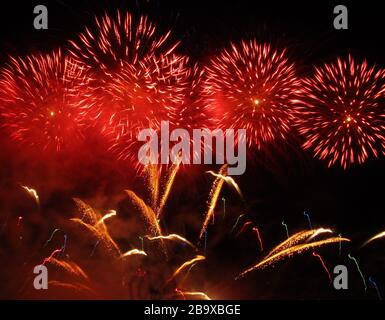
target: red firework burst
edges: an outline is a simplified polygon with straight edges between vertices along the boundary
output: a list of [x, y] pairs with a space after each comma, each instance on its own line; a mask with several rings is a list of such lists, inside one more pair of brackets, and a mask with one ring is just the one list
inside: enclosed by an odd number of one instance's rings
[[173, 53], [178, 44], [169, 44], [170, 31], [161, 35], [155, 26], [145, 17], [134, 18], [130, 13], [122, 13], [118, 11], [116, 16], [110, 17], [105, 14], [101, 19], [97, 18], [95, 32], [88, 29], [77, 40], [71, 42], [72, 47], [71, 52], [76, 60], [87, 66], [91, 80], [84, 89], [81, 104], [88, 114], [90, 118], [96, 121], [102, 134], [107, 137], [113, 152], [121, 159], [137, 159], [137, 151], [140, 146], [136, 136], [140, 130], [147, 128], [158, 130], [161, 121], [169, 121], [173, 126], [177, 123], [179, 107], [184, 103], [185, 99], [189, 94], [189, 85], [188, 81], [192, 72], [188, 66], [188, 59]]
[[107, 137], [111, 144], [111, 150], [121, 159], [137, 160], [137, 152], [142, 143], [138, 141], [137, 136], [140, 130], [150, 128], [156, 131], [160, 129], [161, 121], [168, 121], [174, 126], [178, 117], [177, 111], [179, 106], [183, 104], [184, 99], [188, 93], [189, 86], [187, 82], [189, 71], [186, 66], [187, 58], [179, 56], [167, 56], [159, 58], [151, 57], [144, 59], [136, 65], [126, 63], [120, 72], [116, 72], [114, 77], [104, 82], [102, 86], [103, 90], [93, 92], [86, 100], [86, 105], [90, 107], [91, 113], [95, 114], [103, 134]]
[[368, 65], [366, 61], [358, 64], [350, 55], [347, 59], [339, 59], [334, 63], [327, 64], [316, 68], [313, 76], [303, 80], [302, 85], [298, 120], [299, 130], [306, 140], [302, 147], [312, 150], [314, 156], [327, 161], [329, 167], [338, 162], [345, 169], [353, 163], [363, 164], [370, 155], [377, 156], [385, 151], [385, 71]]
[[230, 48], [223, 51], [217, 56], [212, 59], [206, 69], [203, 94], [207, 108], [211, 109], [218, 121], [218, 126], [223, 129], [246, 129], [247, 137], [247, 144], [250, 146], [255, 145], [259, 150], [264, 145], [278, 139], [285, 139], [290, 127], [292, 116], [292, 108], [295, 104], [294, 97], [299, 84], [295, 71], [295, 65], [289, 62], [285, 50], [280, 51], [274, 50], [269, 44], [258, 44], [255, 39], [249, 42], [244, 41], [239, 45], [232, 44]]
[[12, 139], [19, 141], [24, 145], [28, 145], [38, 150], [45, 150], [58, 151], [82, 138], [81, 128], [84, 124], [84, 114], [81, 109], [77, 108], [78, 92], [77, 88], [85, 82], [83, 71], [73, 60], [65, 57], [59, 49], [51, 53], [31, 55], [24, 58], [16, 57], [11, 57], [8, 64], [0, 71], [0, 110], [4, 128], [8, 131]]
[[101, 18], [95, 17], [95, 27], [91, 29], [87, 28], [76, 40], [70, 42], [71, 47], [69, 50], [77, 61], [85, 64], [91, 67], [93, 72], [98, 71], [109, 74], [113, 71], [122, 67], [125, 62], [132, 64], [140, 63], [143, 58], [154, 55], [164, 55], [171, 54], [179, 43], [169, 43], [170, 31], [163, 34], [159, 33], [155, 25], [145, 16], [135, 17], [129, 13], [117, 11], [116, 15], [112, 16], [105, 14]]

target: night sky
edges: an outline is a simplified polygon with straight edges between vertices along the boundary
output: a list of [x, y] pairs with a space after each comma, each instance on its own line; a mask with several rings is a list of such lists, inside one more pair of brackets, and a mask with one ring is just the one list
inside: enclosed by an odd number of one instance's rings
[[[227, 217], [221, 217], [222, 202], [218, 202], [219, 217], [215, 225], [210, 225], [207, 261], [193, 270], [190, 286], [215, 298], [230, 299], [377, 299], [377, 292], [367, 280], [368, 290], [364, 290], [362, 281], [354, 263], [346, 254], [351, 253], [359, 262], [366, 279], [371, 276], [385, 295], [385, 260], [383, 239], [360, 250], [361, 243], [385, 229], [385, 198], [383, 194], [383, 182], [385, 178], [385, 156], [370, 159], [362, 165], [354, 165], [346, 170], [336, 166], [328, 169], [327, 163], [313, 158], [310, 152], [301, 150], [301, 138], [296, 136], [287, 144], [264, 153], [254, 153], [248, 158], [246, 174], [236, 179], [244, 195], [245, 202], [240, 201], [231, 188], [225, 186], [222, 196], [227, 199]], [[333, 28], [333, 7], [341, 3], [337, 1], [300, 2], [296, 1], [138, 1], [53, 1], [15, 1], [4, 3], [0, 23], [0, 64], [5, 64], [8, 55], [23, 55], [39, 51], [47, 52], [59, 46], [63, 46], [93, 21], [95, 15], [126, 8], [134, 14], [147, 14], [161, 29], [173, 31], [171, 38], [182, 41], [177, 51], [190, 56], [192, 60], [203, 64], [231, 42], [255, 38], [259, 41], [286, 48], [297, 64], [300, 77], [312, 73], [313, 66], [352, 54], [359, 59], [365, 58], [371, 63], [385, 68], [385, 51], [383, 10], [374, 2], [343, 2], [349, 9], [349, 30], [337, 30]], [[58, 224], [70, 234], [68, 219], [75, 216], [75, 206], [70, 198], [77, 197], [102, 210], [116, 206], [127, 226], [111, 232], [121, 246], [140, 245], [136, 235], [125, 243], [124, 234], [132, 230], [131, 208], [121, 193], [126, 188], [143, 189], [140, 177], [136, 176], [127, 163], [114, 162], [113, 157], [102, 150], [93, 150], [92, 146], [68, 157], [60, 156], [31, 158], [1, 130], [0, 135], [0, 257], [8, 262], [0, 267], [0, 280], [11, 279], [0, 290], [0, 299], [37, 298], [31, 290], [19, 291], [27, 279], [28, 269], [52, 251], [40, 248]], [[281, 222], [285, 221], [291, 234], [309, 228], [304, 211], [309, 213], [314, 227], [328, 227], [351, 239], [351, 243], [342, 247], [341, 257], [336, 244], [315, 251], [322, 255], [330, 271], [338, 264], [347, 265], [349, 272], [349, 290], [335, 291], [318, 260], [308, 252], [286, 260], [264, 270], [255, 272], [236, 282], [233, 277], [263, 257], [254, 233], [249, 231], [237, 237], [230, 231], [238, 215], [248, 212], [244, 221], [252, 221], [262, 233], [266, 252], [285, 239], [286, 234]], [[204, 172], [205, 168], [183, 169], [177, 177], [166, 211], [164, 227], [171, 232], [183, 233], [197, 244], [199, 228], [204, 213], [211, 180]], [[35, 30], [33, 26], [33, 6], [45, 3], [49, 12], [49, 30]], [[21, 183], [34, 186], [39, 190], [42, 201], [39, 211], [20, 188]], [[17, 239], [17, 217], [25, 214], [25, 244], [20, 244]], [[104, 261], [94, 268], [103, 274], [109, 270], [108, 262]], [[120, 297], [113, 285], [106, 287], [111, 292], [103, 298]], [[79, 244], [79, 235], [69, 239], [69, 251]], [[74, 248], [71, 257], [78, 257], [88, 251]], [[60, 297], [69, 298], [66, 293], [54, 292]], [[162, 297], [153, 292], [152, 298]], [[42, 298], [57, 297], [43, 294]]]

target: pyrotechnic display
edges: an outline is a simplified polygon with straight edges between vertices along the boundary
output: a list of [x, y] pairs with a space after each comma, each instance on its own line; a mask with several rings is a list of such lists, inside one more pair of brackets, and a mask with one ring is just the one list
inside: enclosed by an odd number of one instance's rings
[[[369, 36], [357, 26], [346, 31], [336, 28], [332, 9], [318, 3], [313, 19], [301, 19], [309, 13], [299, 4], [252, 3], [241, 0], [239, 4], [152, 0], [97, 2], [63, 0], [46, 4], [46, 11], [30, 12], [7, 22], [0, 40], [0, 275], [0, 300], [320, 300], [382, 300], [385, 294], [385, 205], [382, 186], [385, 176], [385, 44], [379, 43], [381, 19], [370, 19]], [[145, 143], [151, 146], [145, 153], [151, 158], [154, 149], [156, 160], [145, 163], [140, 159]], [[237, 174], [232, 169], [242, 163], [247, 166]], [[348, 11], [364, 15], [355, 4]], [[185, 153], [195, 161], [183, 161]]]

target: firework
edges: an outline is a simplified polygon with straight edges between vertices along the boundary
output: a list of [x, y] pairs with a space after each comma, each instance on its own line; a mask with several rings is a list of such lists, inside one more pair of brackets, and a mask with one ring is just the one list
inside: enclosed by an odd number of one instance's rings
[[370, 275], [369, 280], [369, 282], [372, 283], [377, 293], [379, 300], [382, 300], [382, 297], [378, 287], [376, 283], [372, 278]]
[[169, 234], [171, 235], [163, 236], [158, 236], [154, 237], [146, 236], [147, 239], [151, 241], [156, 240], [161, 240], [159, 239], [168, 240], [179, 241], [184, 243], [195, 249], [197, 248], [189, 241], [183, 237], [177, 234]]
[[90, 82], [84, 89], [83, 99], [80, 104], [90, 118], [95, 120], [95, 124], [108, 141], [110, 145], [110, 150], [120, 159], [137, 160], [133, 164], [138, 170], [142, 167], [137, 163], [138, 150], [142, 144], [136, 139], [140, 130], [149, 128], [158, 131], [161, 121], [168, 121], [175, 126], [180, 116], [180, 109], [189, 95], [191, 90], [190, 86], [191, 72], [188, 58], [174, 54], [174, 50], [177, 44], [169, 44], [170, 31], [161, 35], [157, 30], [156, 26], [145, 17], [134, 18], [131, 14], [118, 11], [116, 15], [105, 15], [95, 20], [96, 27], [94, 32], [87, 28], [85, 32], [76, 40], [71, 42], [71, 53], [78, 63], [83, 64], [89, 71]]
[[30, 147], [39, 151], [59, 151], [83, 138], [82, 129], [85, 125], [85, 112], [78, 106], [79, 98], [78, 88], [86, 83], [84, 69], [75, 63], [72, 59], [65, 57], [60, 49], [48, 54], [36, 54], [21, 58], [11, 57], [8, 63], [0, 72], [0, 113], [3, 120], [3, 125], [12, 139], [24, 146]]
[[245, 217], [245, 214], [241, 214], [237, 217], [236, 221], [233, 226], [231, 230], [231, 233], [234, 231], [240, 220], [244, 215]]
[[385, 231], [384, 231], [382, 232], [381, 232], [375, 235], [366, 241], [361, 247], [363, 247], [375, 240], [382, 238], [384, 238], [385, 236]]
[[252, 224], [252, 222], [250, 221], [248, 221], [244, 223], [242, 227], [241, 227], [239, 232], [237, 233], [236, 237], [237, 237], [242, 233], [243, 233], [248, 226]]
[[129, 197], [140, 211], [148, 224], [150, 228], [151, 233], [155, 235], [161, 235], [161, 229], [159, 223], [159, 222], [154, 211], [137, 195], [133, 191], [129, 190], [126, 190], [126, 192]]
[[135, 64], [139, 63], [148, 56], [172, 53], [178, 44], [170, 42], [171, 31], [161, 34], [154, 23], [144, 16], [135, 17], [127, 12], [116, 11], [118, 12], [112, 15], [105, 14], [100, 17], [95, 17], [94, 23], [95, 25], [93, 29], [86, 27], [84, 32], [79, 35], [77, 39], [70, 41], [70, 51], [72, 55], [78, 62], [83, 63], [104, 74], [109, 74], [115, 70], [121, 68], [124, 62]]
[[313, 229], [310, 217], [310, 216], [306, 211], [302, 214], [304, 214], [304, 217], [305, 215], [308, 221], [310, 231], [311, 230]]
[[56, 259], [57, 258], [50, 257], [48, 262], [52, 265], [53, 265], [62, 269], [69, 274], [74, 275], [88, 281], [89, 279], [88, 275], [82, 270], [82, 268], [75, 263], [70, 261], [64, 261]]
[[356, 258], [354, 257], [349, 253], [348, 255], [349, 259], [353, 260], [361, 277], [362, 281], [364, 285], [365, 291], [367, 290], [367, 286], [365, 278], [361, 269]]
[[[208, 173], [215, 177], [220, 178], [226, 181], [226, 183], [234, 188], [242, 199], [243, 201], [244, 199], [242, 193], [238, 185], [233, 178], [229, 176], [225, 176], [221, 174], [218, 174], [212, 171], [208, 171], [205, 173]], [[223, 198], [222, 199], [223, 201]]]
[[288, 239], [289, 237], [289, 233], [287, 224], [286, 224], [283, 220], [281, 224], [284, 226], [286, 233]]
[[109, 249], [109, 251], [118, 256], [122, 255], [118, 246], [115, 242], [110, 235], [106, 226], [102, 220], [102, 216], [81, 200], [75, 198], [74, 200], [79, 210], [82, 215], [82, 219], [76, 218], [69, 219], [72, 221], [87, 229], [90, 232], [101, 242]]
[[263, 250], [263, 244], [261, 236], [258, 228], [257, 227], [253, 227], [252, 230], [256, 233], [260, 246], [261, 253]]
[[[333, 237], [327, 239], [308, 243], [295, 245], [289, 247], [281, 250], [274, 250], [264, 259], [260, 262], [253, 266], [247, 269], [235, 278], [238, 279], [244, 276], [248, 273], [255, 270], [267, 267], [281, 260], [286, 258], [291, 257], [295, 254], [299, 254], [303, 252], [308, 250], [317, 248], [329, 244], [336, 243], [340, 241], [351, 241], [346, 238], [341, 238]], [[277, 252], [273, 254], [272, 252]]]
[[321, 264], [328, 276], [330, 283], [332, 283], [332, 280], [331, 275], [322, 257], [318, 254], [314, 252], [313, 251], [312, 255], [318, 258]]
[[49, 238], [44, 245], [45, 248], [52, 240], [55, 234], [61, 230], [59, 229], [54, 229], [54, 230]]
[[246, 129], [247, 137], [247, 144], [250, 146], [255, 145], [259, 150], [263, 146], [277, 139], [285, 139], [290, 129], [292, 119], [292, 109], [295, 104], [295, 95], [300, 81], [296, 78], [295, 65], [289, 61], [285, 50], [275, 50], [268, 44], [259, 44], [255, 39], [248, 42], [244, 41], [240, 44], [232, 44], [230, 48], [222, 51], [218, 56], [214, 57], [206, 68], [203, 95], [207, 107], [212, 110], [218, 120], [218, 127], [225, 129]]
[[357, 62], [350, 56], [346, 59], [339, 58], [336, 62], [327, 64], [316, 68], [313, 76], [302, 81], [301, 97], [298, 101], [298, 129], [305, 139], [303, 147], [312, 151], [314, 156], [327, 162], [329, 167], [337, 163], [345, 169], [355, 163], [362, 164], [371, 156], [377, 157], [381, 153], [385, 153], [385, 70], [378, 69], [374, 66], [369, 66], [366, 61], [361, 63]]
[[209, 197], [208, 204], [208, 208], [205, 219], [200, 232], [199, 238], [203, 238], [202, 237], [206, 230], [210, 220], [214, 214], [214, 212], [223, 184], [225, 180], [220, 177], [225, 175], [227, 171], [227, 165], [225, 164], [220, 168], [219, 173], [220, 176], [217, 176], [212, 186]]
[[141, 250], [135, 249], [131, 249], [133, 250], [128, 251], [121, 256], [122, 258], [125, 257], [135, 255], [140, 255], [147, 256], [147, 253]]
[[105, 220], [109, 219], [117, 214], [115, 210], [111, 210], [99, 220], [96, 225], [98, 225], [104, 223]]
[[182, 271], [186, 268], [194, 264], [199, 261], [205, 260], [205, 257], [201, 255], [197, 255], [196, 257], [184, 263], [178, 268], [177, 269], [170, 278], [167, 282], [169, 282], [173, 279]]
[[20, 186], [25, 190], [26, 190], [29, 195], [35, 200], [37, 205], [39, 205], [40, 202], [38, 194], [36, 190], [32, 188], [30, 188], [26, 186]]

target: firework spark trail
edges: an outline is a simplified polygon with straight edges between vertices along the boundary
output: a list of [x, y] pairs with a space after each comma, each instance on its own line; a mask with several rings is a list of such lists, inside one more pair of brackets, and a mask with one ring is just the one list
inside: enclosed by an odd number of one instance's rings
[[310, 231], [315, 232], [309, 237], [308, 241], [320, 235], [321, 234], [328, 233], [332, 233], [334, 232], [330, 229], [322, 228], [317, 228], [319, 229], [314, 229]]
[[144, 238], [140, 236], [139, 237], [139, 238], [141, 242], [141, 248], [143, 252], [144, 250]]
[[61, 230], [59, 229], [54, 229], [51, 235], [44, 245], [43, 247], [46, 247], [52, 240], [55, 234]]
[[184, 290], [183, 294], [184, 298], [185, 296], [198, 297], [199, 297], [205, 300], [211, 300], [211, 298], [206, 294], [202, 292], [185, 292]]
[[149, 237], [151, 236], [145, 236], [145, 238], [151, 241], [156, 240], [162, 239], [165, 240], [181, 241], [181, 242], [186, 244], [195, 249], [197, 249], [196, 246], [189, 241], [183, 237], [177, 234], [170, 234], [166, 236], [165, 235], [161, 236]]
[[300, 243], [300, 242], [307, 241], [311, 240], [315, 236], [313, 235], [318, 235], [326, 232], [327, 234], [329, 229], [321, 228], [317, 228], [319, 229], [300, 231], [293, 235], [286, 240], [281, 243], [271, 250], [267, 257], [269, 257], [277, 253]]
[[48, 282], [49, 286], [54, 286], [64, 288], [72, 291], [73, 290], [81, 292], [94, 293], [94, 290], [87, 286], [83, 284], [79, 283], [68, 283], [57, 281], [50, 281]]
[[322, 257], [318, 254], [314, 252], [313, 251], [312, 255], [318, 258], [322, 265], [322, 266], [326, 272], [328, 276], [330, 283], [332, 283], [332, 278], [330, 273]]
[[20, 226], [23, 219], [23, 217], [21, 216], [18, 217], [17, 227], [19, 227]]
[[[339, 256], [341, 256], [342, 244], [340, 240], [339, 245]], [[340, 234], [342, 233], [338, 234], [339, 238], [341, 238], [342, 234]]]
[[109, 210], [107, 214], [102, 217], [96, 224], [95, 226], [97, 226], [103, 223], [104, 223], [104, 221], [112, 217], [117, 215], [117, 212], [114, 210]]
[[223, 175], [222, 174], [218, 174], [212, 171], [206, 171], [206, 173], [208, 173], [215, 177], [220, 178], [224, 180], [225, 180], [228, 185], [233, 187], [237, 192], [243, 201], [244, 199], [243, 195], [238, 185], [232, 177]]
[[261, 236], [258, 228], [257, 227], [253, 227], [252, 229], [256, 234], [257, 235], [260, 246], [261, 253], [263, 250], [263, 244]]
[[223, 204], [223, 216], [225, 219], [226, 215], [226, 200], [223, 196], [222, 198]]
[[350, 252], [348, 255], [349, 259], [353, 260], [362, 279], [365, 289], [365, 291], [367, 290], [367, 286], [365, 278], [359, 266], [357, 259], [355, 257], [351, 256]]
[[[210, 219], [212, 219], [219, 195], [221, 191], [223, 184], [225, 180], [219, 177], [216, 177], [211, 189], [208, 202], [209, 206], [207, 212], [206, 217], [201, 229], [199, 237], [201, 239], [208, 226]], [[227, 171], [227, 163], [220, 168], [219, 173], [219, 174], [223, 176]]]
[[289, 233], [287, 223], [286, 225], [284, 221], [282, 221], [282, 225], [286, 228], [285, 229], [287, 236], [288, 239], [289, 237]]
[[292, 112], [295, 106], [295, 94], [299, 87], [300, 82], [296, 74], [295, 65], [289, 61], [285, 50], [276, 50], [268, 44], [260, 44], [255, 40], [241, 42], [237, 44], [231, 44], [230, 48], [224, 50], [210, 61], [206, 68], [203, 85], [203, 99], [206, 107], [214, 113], [217, 120], [217, 127], [224, 129], [246, 129], [247, 145], [256, 147], [260, 151], [265, 145], [277, 140], [285, 140], [289, 132], [293, 117]]
[[[300, 254], [300, 253], [326, 245], [326, 244], [337, 243], [340, 239], [336, 237], [330, 238], [310, 243], [302, 244], [293, 246], [278, 252], [274, 255], [268, 256], [260, 262], [244, 271], [236, 277], [236, 280], [244, 276], [248, 273], [255, 270], [269, 266], [285, 258], [293, 256], [295, 254]], [[351, 241], [346, 238], [341, 238], [341, 242], [342, 241]]]
[[74, 201], [78, 209], [78, 210], [82, 215], [81, 221], [85, 221], [89, 224], [94, 225], [100, 220], [101, 216], [96, 213], [92, 208], [91, 206], [90, 206], [80, 199], [76, 198], [73, 198]]
[[181, 282], [181, 284], [183, 284], [189, 275], [192, 269], [197, 263], [195, 263], [191, 265], [187, 271]]
[[167, 283], [174, 279], [178, 274], [186, 268], [193, 264], [197, 263], [199, 261], [205, 260], [205, 257], [201, 255], [197, 255], [197, 256], [190, 260], [185, 262], [178, 268], [177, 269], [169, 279], [167, 282]]
[[207, 228], [204, 233], [204, 253], [206, 256], [207, 251], [206, 253], [207, 249], [207, 232], [208, 234]]
[[27, 186], [20, 186], [25, 190], [26, 190], [29, 195], [35, 200], [37, 205], [39, 205], [40, 202], [38, 194], [36, 190], [32, 188], [30, 188]]
[[382, 297], [378, 287], [376, 283], [372, 278], [370, 275], [369, 279], [369, 283], [370, 281], [373, 285], [377, 293], [379, 300], [382, 300]]
[[299, 91], [300, 95], [298, 99], [297, 111], [298, 117], [297, 122], [299, 133], [306, 139], [303, 148], [310, 149], [315, 157], [327, 161], [328, 167], [337, 164], [346, 169], [353, 164], [362, 164], [371, 156], [377, 157], [385, 152], [385, 112], [382, 106], [385, 99], [385, 70], [379, 69], [375, 66], [369, 66], [365, 60], [361, 63], [356, 61], [349, 55], [347, 59], [338, 58], [336, 62], [324, 64], [320, 67], [316, 67], [313, 75], [303, 80]]
[[170, 192], [174, 183], [175, 178], [180, 167], [180, 161], [179, 161], [175, 164], [173, 164], [171, 168], [165, 184], [164, 192], [161, 198], [158, 210], [157, 211], [157, 218], [159, 218], [170, 194]]
[[72, 55], [80, 62], [90, 66], [102, 72], [108, 72], [122, 66], [122, 62], [128, 62], [134, 64], [138, 64], [147, 56], [169, 55], [174, 51], [179, 43], [170, 43], [170, 31], [162, 34], [158, 31], [156, 25], [149, 20], [146, 16], [135, 16], [128, 12], [118, 11], [112, 15], [105, 14], [100, 17], [95, 17], [93, 28], [86, 27], [84, 32], [80, 34], [78, 38], [70, 41], [71, 48], [69, 50]]
[[152, 164], [148, 164], [145, 169], [146, 169], [148, 183], [147, 184], [148, 187], [151, 195], [151, 200], [153, 211], [154, 209], [155, 211], [158, 206], [159, 188], [159, 175], [160, 171], [157, 166], [158, 165]]
[[175, 292], [179, 294], [183, 297], [183, 300], [186, 300], [186, 298], [182, 290], [181, 290], [177, 288], [175, 288]]
[[133, 250], [130, 250], [121, 255], [121, 259], [122, 258], [134, 255], [140, 255], [147, 256], [147, 253], [141, 250], [135, 249], [131, 249]]
[[383, 238], [385, 237], [385, 231], [381, 232], [375, 235], [366, 241], [361, 247], [361, 248], [365, 246], [373, 241], [378, 239]]
[[94, 254], [98, 245], [99, 245], [100, 241], [99, 239], [95, 244], [90, 255], [91, 258]]
[[61, 268], [67, 272], [68, 273], [79, 277], [83, 279], [88, 281], [89, 279], [88, 275], [86, 274], [80, 266], [75, 263], [70, 261], [68, 262], [61, 260], [59, 260], [53, 257], [50, 257], [48, 261], [50, 264]]
[[64, 239], [63, 246], [61, 248], [61, 254], [63, 254], [65, 252], [67, 244], [67, 234], [64, 234]]
[[309, 225], [309, 229], [312, 230], [313, 229], [311, 221], [310, 216], [305, 210], [303, 214], [306, 216], [306, 217], [308, 221]]
[[245, 214], [240, 214], [242, 215], [239, 215], [237, 219], [230, 232], [232, 233], [234, 231], [240, 220]]
[[243, 233], [248, 226], [252, 224], [252, 222], [250, 221], [248, 221], [244, 223], [240, 230], [236, 235], [237, 238], [241, 233]]
[[147, 223], [149, 224], [151, 233], [156, 236], [158, 235], [162, 235], [160, 226], [156, 215], [152, 209], [138, 196], [134, 192], [130, 190], [126, 190], [127, 194], [134, 204], [141, 212]]
[[54, 255], [61, 253], [62, 249], [57, 249], [53, 251], [50, 256], [44, 259], [42, 265], [44, 265], [49, 262], [50, 262], [51, 259], [54, 258]]
[[80, 219], [77, 218], [73, 218], [69, 220], [79, 224], [87, 229], [93, 234], [109, 249], [119, 256], [122, 255], [118, 246], [108, 233], [107, 229], [99, 229], [87, 223], [86, 223]]

